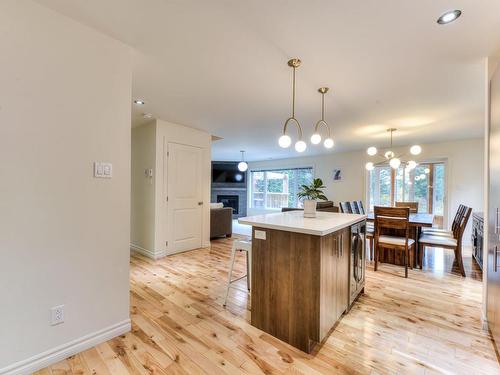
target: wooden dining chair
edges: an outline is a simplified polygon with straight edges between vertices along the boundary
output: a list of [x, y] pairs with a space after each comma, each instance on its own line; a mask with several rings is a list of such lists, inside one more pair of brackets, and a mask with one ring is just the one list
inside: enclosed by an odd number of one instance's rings
[[427, 228], [422, 228], [422, 233], [430, 234], [435, 235], [442, 235], [453, 236], [453, 232], [456, 228], [456, 227], [460, 225], [462, 219], [466, 211], [467, 207], [464, 205], [460, 204], [455, 214], [450, 230], [442, 229], [433, 227]]
[[419, 203], [417, 202], [405, 202], [399, 201], [401, 202], [395, 202], [395, 206], [398, 207], [406, 207], [410, 208], [410, 213], [418, 213], [418, 207]]
[[472, 211], [471, 207], [466, 207], [459, 219], [459, 223], [455, 226], [452, 236], [442, 235], [434, 235], [431, 233], [423, 233], [419, 239], [419, 247], [418, 251], [420, 259], [420, 267], [423, 268], [423, 256], [426, 247], [436, 247], [455, 250], [454, 251], [461, 275], [465, 277], [466, 275], [463, 263], [462, 252], [462, 238], [470, 216]]
[[361, 200], [358, 200], [357, 203], [361, 214], [365, 214], [366, 212], [364, 208], [363, 203]]
[[[409, 219], [410, 207], [380, 207], [376, 206], [374, 209], [374, 225], [375, 229], [374, 242], [375, 251], [374, 258], [375, 258], [374, 271], [377, 271], [379, 254], [379, 248], [403, 250], [405, 273], [405, 278], [408, 278], [408, 266], [410, 250], [414, 247], [415, 241], [409, 237]], [[397, 235], [392, 235], [384, 234], [384, 229], [401, 232], [405, 236]]]
[[353, 213], [352, 210], [352, 208], [350, 202], [346, 201], [344, 202], [339, 202], [340, 212], [343, 213]]

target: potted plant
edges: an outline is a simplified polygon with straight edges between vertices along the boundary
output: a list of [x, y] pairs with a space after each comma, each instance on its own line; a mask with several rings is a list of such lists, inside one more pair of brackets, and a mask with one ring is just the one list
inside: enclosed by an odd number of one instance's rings
[[302, 185], [297, 195], [299, 199], [303, 199], [304, 209], [304, 217], [308, 218], [312, 218], [316, 217], [316, 204], [317, 200], [328, 200], [324, 194], [322, 189], [327, 187], [323, 185], [323, 181], [319, 178], [315, 178], [310, 185]]

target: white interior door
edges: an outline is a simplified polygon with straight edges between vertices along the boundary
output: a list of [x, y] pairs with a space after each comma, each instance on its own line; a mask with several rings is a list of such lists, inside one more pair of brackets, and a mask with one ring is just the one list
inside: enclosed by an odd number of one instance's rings
[[202, 217], [203, 213], [202, 184], [202, 152], [201, 148], [173, 143], [168, 143], [167, 170], [168, 219], [169, 235], [168, 252], [171, 253], [199, 248], [202, 244]]

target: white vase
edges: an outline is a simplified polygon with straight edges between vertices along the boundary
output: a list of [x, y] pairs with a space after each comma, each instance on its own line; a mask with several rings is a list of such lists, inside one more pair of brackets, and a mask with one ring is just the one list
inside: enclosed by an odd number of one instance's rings
[[304, 217], [307, 218], [315, 218], [316, 216], [316, 201], [314, 200], [305, 200], [303, 201], [304, 207]]

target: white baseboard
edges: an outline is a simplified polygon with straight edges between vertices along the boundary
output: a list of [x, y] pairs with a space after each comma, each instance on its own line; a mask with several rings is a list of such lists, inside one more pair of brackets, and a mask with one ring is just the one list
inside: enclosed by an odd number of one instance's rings
[[130, 318], [121, 322], [96, 332], [89, 334], [77, 339], [29, 358], [0, 369], [0, 374], [7, 375], [27, 375], [44, 368], [97, 345], [130, 331], [131, 327]]
[[148, 249], [143, 248], [137, 245], [131, 243], [130, 246], [131, 250], [132, 250], [147, 257], [155, 260], [163, 257], [167, 255], [167, 251], [156, 252]]

